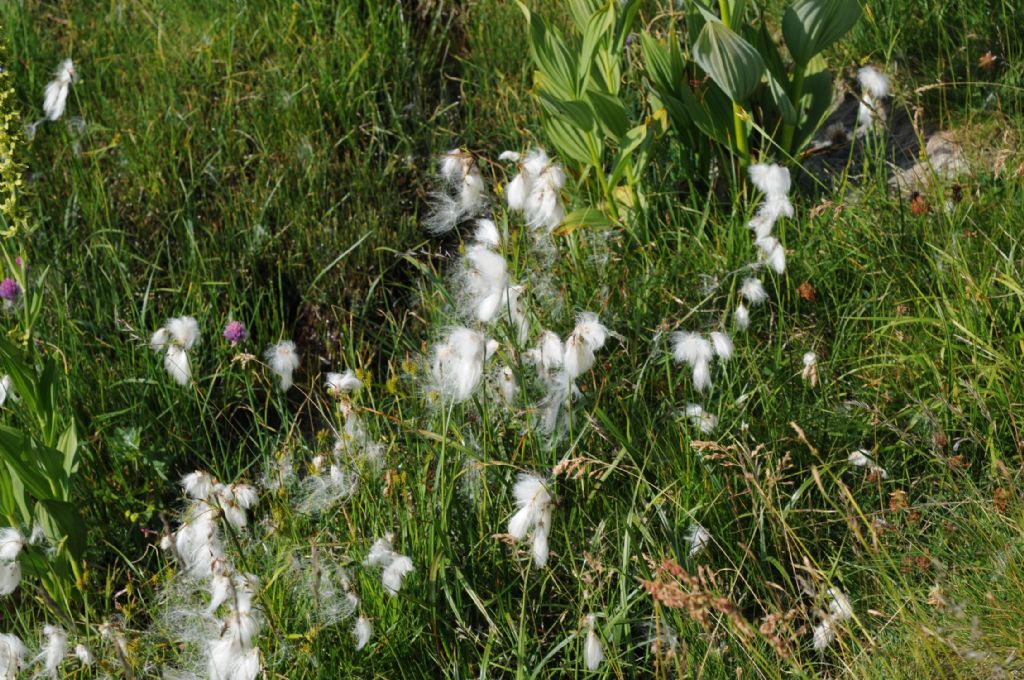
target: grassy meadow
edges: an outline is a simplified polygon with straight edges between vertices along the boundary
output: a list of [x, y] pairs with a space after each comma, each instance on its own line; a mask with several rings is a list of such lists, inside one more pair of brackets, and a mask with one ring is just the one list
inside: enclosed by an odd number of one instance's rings
[[[0, 64], [14, 89], [7, 103], [23, 182], [15, 189], [23, 226], [4, 235], [5, 278], [19, 255], [25, 300], [38, 300], [38, 317], [5, 306], [6, 339], [60, 368], [53, 409], [78, 427], [78, 464], [69, 493], [87, 528], [87, 548], [60, 602], [26, 568], [17, 591], [0, 598], [0, 634], [16, 634], [29, 648], [24, 678], [46, 665], [43, 625], [61, 625], [70, 641], [56, 677], [208, 678], [205, 641], [225, 626], [207, 591], [160, 542], [189, 517], [180, 478], [197, 469], [259, 490], [246, 527], [223, 523], [219, 533], [237, 573], [254, 573], [255, 646], [264, 678], [579, 677], [1012, 678], [1024, 675], [1024, 275], [1024, 10], [1010, 0], [865, 0], [858, 25], [826, 53], [839, 81], [855, 92], [857, 68], [873, 63], [891, 78], [890, 116], [924, 147], [931, 132], [946, 129], [963, 152], [964, 173], [927, 182], [917, 194], [895, 191], [886, 133], [852, 147], [839, 173], [820, 179], [793, 162], [795, 217], [778, 222], [788, 267], [762, 276], [768, 295], [703, 394], [672, 356], [671, 331], [727, 329], [754, 251], [748, 227], [760, 199], [749, 185], [695, 186], [684, 174], [687, 152], [669, 132], [659, 138], [644, 176], [647, 203], [610, 228], [581, 228], [539, 238], [504, 203], [516, 164], [498, 161], [502, 151], [547, 147], [521, 10], [506, 0], [12, 1], [0, 5]], [[436, 237], [423, 229], [439, 189], [437, 156], [459, 146], [477, 158], [511, 279], [524, 285], [525, 339], [510, 322], [487, 327], [499, 345], [471, 399], [455, 404], [429, 383], [437, 344], [466, 319], [464, 254], [472, 252], [473, 225]], [[584, 311], [594, 312], [612, 333], [563, 406], [553, 435], [538, 425], [547, 387], [525, 357], [542, 329], [567, 337]], [[543, 476], [552, 498], [548, 563], [539, 569], [509, 530], [519, 473]], [[201, 330], [184, 387], [171, 379], [149, 338], [169, 317], [194, 316]], [[414, 567], [394, 594], [364, 559], [384, 536]], [[42, 93], [65, 57], [78, 72], [61, 119], [43, 120]], [[296, 342], [299, 360], [292, 390], [281, 391], [263, 351], [284, 339]], [[636, 25], [654, 31], [674, 20], [674, 2], [643, 1]], [[821, 649], [813, 641], [840, 591], [852, 610]], [[586, 178], [570, 174], [561, 196], [570, 211], [592, 202]], [[353, 370], [363, 388], [340, 395], [324, 388], [326, 373]], [[3, 426], [32, 428], [25, 398], [2, 405]], [[622, 80], [643, 87], [642, 56], [633, 48]], [[532, 2], [558, 25], [570, 22], [561, 2]], [[244, 322], [249, 338], [233, 346], [221, 332], [232, 319]], [[706, 432], [684, 409], [697, 403], [717, 420]], [[357, 650], [356, 620], [372, 624], [372, 636]], [[604, 652], [597, 670], [588, 669], [592, 636]], [[859, 449], [885, 471], [850, 464]], [[70, 651], [79, 643], [96, 657], [88, 665]], [[503, 366], [518, 388], [502, 395]], [[694, 550], [694, 527], [709, 535]], [[18, 521], [0, 511], [0, 528]], [[816, 355], [812, 380], [803, 361]]]

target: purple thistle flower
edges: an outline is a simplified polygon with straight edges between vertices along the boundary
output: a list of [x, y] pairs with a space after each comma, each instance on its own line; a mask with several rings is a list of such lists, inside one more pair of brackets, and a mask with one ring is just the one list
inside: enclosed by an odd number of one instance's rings
[[12, 278], [8, 277], [0, 281], [0, 298], [9, 302], [15, 302], [21, 293], [21, 289], [18, 283]]
[[248, 332], [244, 325], [238, 321], [231, 321], [226, 326], [223, 332], [223, 337], [229, 341], [233, 347], [248, 339]]

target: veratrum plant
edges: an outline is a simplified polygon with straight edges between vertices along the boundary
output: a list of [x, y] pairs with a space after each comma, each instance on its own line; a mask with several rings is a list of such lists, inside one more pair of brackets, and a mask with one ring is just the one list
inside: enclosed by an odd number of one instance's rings
[[698, 149], [704, 137], [733, 152], [745, 163], [751, 159], [750, 131], [759, 131], [761, 157], [779, 150], [783, 156], [793, 156], [806, 146], [820, 126], [831, 106], [833, 77], [821, 53], [848, 32], [861, 16], [858, 0], [798, 0], [787, 8], [782, 18], [782, 37], [789, 56], [788, 64], [781, 46], [776, 44], [769, 31], [763, 8], [750, 0], [719, 0], [717, 16], [709, 3], [691, 0], [686, 13], [685, 39], [671, 26], [666, 40], [659, 40], [646, 32], [640, 37], [647, 74], [654, 89], [654, 106], [664, 106], [683, 141]]
[[[639, 8], [639, 0], [566, 0], [577, 32], [567, 37], [520, 1], [529, 26], [529, 48], [535, 67], [535, 88], [541, 104], [547, 115], [544, 121], [545, 132], [561, 159], [576, 171], [576, 175], [585, 181], [596, 181], [607, 214], [616, 219], [621, 208], [630, 208], [644, 199], [636, 184], [640, 171], [648, 159], [648, 148], [655, 133], [651, 121], [637, 123], [620, 91], [623, 79], [625, 44]], [[600, 214], [590, 208], [567, 215], [563, 229], [600, 220]]]
[[[21, 551], [18, 560], [23, 576], [37, 578], [54, 604], [70, 611], [76, 585], [81, 583], [82, 577], [79, 566], [86, 546], [86, 528], [78, 509], [72, 502], [72, 479], [78, 467], [78, 438], [73, 417], [65, 414], [67, 409], [62, 397], [65, 392], [60, 363], [53, 357], [47, 357], [37, 366], [31, 357], [31, 324], [38, 315], [41, 297], [26, 289], [24, 279], [18, 276], [25, 297], [19, 303], [28, 326], [24, 333], [27, 350], [0, 335], [0, 371], [5, 377], [3, 422], [0, 426], [0, 526], [16, 527], [25, 534], [42, 532], [41, 540], [34, 540]], [[3, 252], [8, 270], [18, 266], [7, 254], [5, 246]]]

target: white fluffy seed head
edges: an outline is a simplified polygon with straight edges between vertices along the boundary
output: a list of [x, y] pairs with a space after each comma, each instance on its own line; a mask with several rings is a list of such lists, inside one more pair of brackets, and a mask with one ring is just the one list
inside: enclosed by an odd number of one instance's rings
[[19, 670], [23, 668], [28, 651], [20, 638], [12, 634], [0, 633], [0, 680], [16, 680]]
[[601, 665], [604, 659], [603, 648], [595, 630], [594, 618], [592, 614], [588, 618], [588, 632], [586, 637], [584, 658], [586, 666], [589, 671], [597, 671]]
[[413, 563], [409, 557], [403, 555], [399, 555], [382, 571], [382, 583], [386, 591], [392, 596], [397, 594], [401, 589], [404, 578], [415, 570]]
[[699, 361], [692, 366], [692, 376], [694, 387], [698, 391], [702, 392], [711, 386], [710, 361]]
[[701, 363], [707, 363], [714, 357], [714, 349], [712, 343], [697, 333], [682, 331], [672, 333], [671, 338], [673, 349], [673, 356], [676, 362], [689, 364], [692, 368]]
[[83, 644], [78, 644], [75, 648], [74, 653], [76, 657], [83, 666], [92, 666], [95, 661], [95, 658], [91, 651]]
[[0, 562], [5, 561], [15, 561], [27, 542], [23, 534], [17, 528], [9, 527], [4, 528], [0, 528]]
[[191, 365], [187, 350], [184, 348], [173, 344], [168, 346], [164, 359], [164, 366], [166, 371], [179, 385], [186, 386], [191, 382]]
[[789, 193], [791, 185], [790, 173], [787, 168], [774, 164], [755, 164], [750, 166], [748, 170], [750, 178], [755, 187], [767, 196], [783, 196]]
[[609, 334], [607, 327], [600, 323], [598, 315], [592, 312], [581, 312], [576, 319], [576, 326], [572, 334], [578, 336], [589, 346], [592, 351], [600, 350], [604, 345]]
[[76, 75], [72, 59], [65, 59], [58, 68], [55, 74], [55, 78], [48, 83], [44, 92], [43, 110], [47, 120], [56, 121], [62, 116], [65, 110], [70, 85], [75, 81]]
[[293, 384], [293, 373], [300, 365], [300, 358], [294, 342], [287, 340], [271, 346], [266, 350], [264, 356], [272, 372], [278, 377], [280, 390], [285, 391], [290, 389]]
[[734, 312], [733, 317], [735, 327], [740, 331], [745, 331], [749, 326], [750, 320], [749, 311], [745, 305], [741, 302]]
[[711, 535], [709, 531], [699, 523], [694, 523], [690, 528], [687, 535], [687, 539], [689, 546], [689, 556], [691, 559], [695, 557], [705, 550], [711, 544]]
[[865, 449], [859, 449], [852, 452], [848, 455], [848, 462], [857, 467], [864, 467], [870, 465], [872, 462], [869, 452]]
[[822, 651], [834, 641], [835, 637], [835, 632], [833, 623], [831, 619], [827, 617], [818, 625], [813, 628], [813, 646], [816, 651]]
[[196, 500], [208, 500], [213, 489], [214, 480], [208, 473], [201, 471], [195, 471], [184, 476], [181, 481], [182, 486], [189, 497]]
[[500, 233], [494, 221], [486, 218], [477, 219], [477, 228], [474, 234], [474, 239], [477, 244], [490, 248], [495, 249], [500, 246]]
[[595, 363], [595, 355], [589, 343], [581, 336], [572, 333], [565, 343], [562, 364], [569, 381], [574, 381], [580, 376], [592, 369]]
[[351, 369], [341, 373], [331, 372], [326, 374], [324, 382], [325, 389], [329, 394], [337, 396], [358, 391], [362, 386], [362, 382]]
[[726, 333], [717, 331], [710, 334], [711, 341], [715, 355], [723, 362], [729, 361], [733, 355], [734, 347], [732, 340]]
[[194, 317], [188, 316], [181, 316], [168, 319], [165, 326], [168, 331], [173, 342], [185, 350], [191, 349], [198, 341], [200, 337], [200, 331], [198, 322]]
[[740, 295], [752, 306], [758, 306], [767, 300], [768, 294], [760, 280], [751, 277], [744, 280], [740, 290]]
[[483, 365], [487, 357], [488, 343], [483, 334], [463, 327], [456, 327], [450, 331], [446, 339], [434, 348], [432, 372], [435, 387], [443, 396], [459, 403], [470, 398], [480, 383], [483, 372]]
[[881, 71], [872, 66], [866, 66], [858, 70], [857, 77], [859, 83], [864, 93], [875, 100], [880, 100], [884, 98], [888, 95], [890, 85], [889, 80]]
[[852, 607], [846, 594], [837, 588], [828, 588], [829, 602], [829, 612], [836, 621], [843, 621], [851, 619], [854, 615]]
[[155, 352], [160, 352], [165, 349], [170, 340], [170, 332], [166, 327], [162, 327], [153, 333], [150, 339], [149, 346]]
[[20, 584], [21, 572], [21, 568], [18, 561], [12, 561], [10, 562], [0, 562], [0, 597], [9, 595], [15, 591]]
[[353, 638], [355, 639], [355, 649], [358, 651], [364, 648], [368, 643], [372, 634], [372, 625], [369, 619], [363, 616], [359, 616], [354, 625], [352, 631]]

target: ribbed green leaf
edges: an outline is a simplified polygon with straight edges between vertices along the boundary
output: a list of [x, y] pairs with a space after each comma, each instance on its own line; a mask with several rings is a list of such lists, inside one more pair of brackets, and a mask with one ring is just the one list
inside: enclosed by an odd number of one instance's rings
[[764, 63], [759, 53], [751, 44], [719, 21], [709, 21], [705, 23], [692, 49], [693, 58], [727, 96], [735, 102], [740, 103], [745, 102], [757, 88], [765, 69]]
[[852, 28], [860, 17], [861, 9], [858, 0], [797, 0], [784, 14], [782, 27], [784, 40], [795, 62], [800, 65], [805, 65], [815, 56], [834, 43]]
[[591, 163], [590, 147], [587, 133], [554, 117], [548, 117], [543, 124], [548, 137], [561, 155], [568, 157], [582, 164], [587, 164]]
[[628, 114], [623, 103], [618, 97], [593, 90], [587, 90], [585, 97], [593, 109], [597, 120], [605, 134], [616, 140], [625, 135], [629, 128]]

